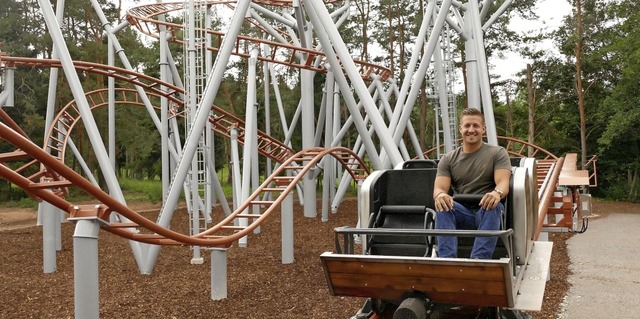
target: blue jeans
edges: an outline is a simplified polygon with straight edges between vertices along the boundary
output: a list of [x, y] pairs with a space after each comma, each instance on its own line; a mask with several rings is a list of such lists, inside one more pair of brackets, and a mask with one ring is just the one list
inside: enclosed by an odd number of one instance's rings
[[[497, 207], [491, 210], [486, 210], [480, 206], [476, 209], [471, 209], [455, 202], [452, 210], [437, 213], [435, 221], [435, 229], [442, 229], [499, 230], [504, 209], [504, 205], [500, 202]], [[490, 259], [495, 249], [498, 237], [476, 237], [475, 239], [470, 258], [485, 259]], [[448, 258], [456, 258], [457, 254], [458, 238], [455, 236], [437, 236], [438, 256]]]

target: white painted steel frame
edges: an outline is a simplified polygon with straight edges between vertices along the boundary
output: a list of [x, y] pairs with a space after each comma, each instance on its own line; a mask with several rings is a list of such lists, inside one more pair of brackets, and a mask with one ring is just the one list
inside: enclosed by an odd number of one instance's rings
[[[161, 114], [159, 119], [142, 87], [136, 87], [152, 120], [161, 134], [164, 200], [158, 223], [168, 227], [203, 131], [210, 131], [209, 108], [216, 96], [243, 21], [248, 15], [281, 43], [289, 43], [260, 14], [285, 25], [294, 44], [309, 48], [314, 31], [320, 45], [314, 49], [325, 51], [328, 70], [344, 70], [344, 72], [329, 72], [321, 105], [323, 112], [321, 120], [325, 132], [324, 145], [339, 146], [346, 128], [353, 124], [360, 134], [354, 150], [361, 156], [367, 155], [374, 168], [379, 170], [396, 165], [410, 156], [402, 137], [408, 131], [414, 149], [421, 150], [409, 118], [431, 57], [438, 48], [440, 33], [445, 22], [461, 33], [461, 37], [466, 40], [467, 66], [469, 82], [468, 93], [470, 105], [483, 109], [487, 122], [489, 143], [497, 144], [482, 33], [513, 1], [507, 1], [483, 24], [493, 0], [484, 0], [480, 7], [475, 0], [464, 3], [452, 0], [444, 0], [439, 7], [435, 0], [429, 1], [426, 11], [435, 13], [433, 32], [427, 37], [427, 32], [432, 16], [426, 14], [415, 45], [420, 48], [428, 38], [423, 56], [412, 55], [408, 71], [399, 91], [393, 79], [388, 80], [391, 86], [386, 92], [379, 78], [372, 77], [373, 83], [367, 88], [336, 27], [347, 20], [349, 1], [330, 14], [321, 0], [309, 0], [302, 3], [294, 0], [294, 17], [287, 12], [277, 14], [251, 1], [239, 1], [213, 66], [209, 52], [205, 68], [210, 71], [204, 94], [193, 115], [193, 123], [182, 148], [175, 118], [169, 119], [167, 115], [170, 106], [164, 97], [161, 101]], [[109, 79], [109, 126], [108, 150], [103, 143], [59, 27], [64, 7], [64, 0], [59, 0], [56, 14], [48, 1], [38, 0], [54, 44], [53, 55], [59, 58], [77, 104], [102, 173], [112, 195], [124, 203], [124, 198], [114, 171], [115, 154], [114, 79]], [[270, 78], [274, 89], [282, 126], [289, 142], [296, 124], [301, 118], [304, 149], [321, 143], [320, 127], [315, 127], [313, 92], [313, 71], [301, 70], [301, 100], [296, 113], [288, 128], [273, 65], [264, 63], [264, 82], [268, 88]], [[256, 157], [248, 161], [246, 154], [257, 154], [257, 118], [252, 117], [255, 112], [255, 62], [251, 89], [247, 96], [247, 114], [243, 171], [245, 178], [240, 178], [240, 155], [237, 149], [237, 130], [232, 131], [232, 166], [234, 186], [234, 207], [239, 207], [251, 185], [256, 185], [258, 174]], [[322, 220], [328, 220], [328, 199], [333, 198], [332, 211], [336, 210], [349, 183], [350, 175], [337, 171], [335, 161], [323, 161], [324, 178]], [[127, 70], [133, 69], [114, 33], [128, 26], [127, 20], [114, 28], [108, 22], [97, 0], [90, 0], [93, 8], [102, 23], [109, 41], [108, 64], [114, 65], [116, 54]], [[160, 29], [160, 67], [161, 79], [181, 87], [182, 83], [167, 43], [170, 34]], [[134, 256], [142, 273], [151, 273], [160, 247], [130, 242]], [[315, 173], [305, 178], [301, 201], [305, 205], [305, 216], [315, 217]], [[229, 214], [229, 209], [215, 172], [214, 151], [206, 162], [210, 180]], [[58, 69], [51, 69], [50, 88], [46, 125], [50, 126], [55, 110], [55, 85]], [[0, 95], [0, 105], [11, 106], [13, 97], [11, 68], [6, 68], [5, 89]], [[45, 259], [46, 269], [55, 271], [55, 248], [48, 240]], [[75, 228], [78, 233], [92, 233], [95, 225], [80, 220]], [[351, 114], [341, 128], [340, 96]], [[46, 238], [53, 231], [59, 233], [59, 221], [47, 221], [47, 232]], [[391, 92], [395, 93], [398, 102], [392, 110], [388, 102]], [[210, 210], [213, 190], [206, 196], [205, 204]], [[323, 61], [318, 56], [312, 63], [317, 66]], [[374, 134], [380, 141], [379, 149], [373, 141]], [[342, 180], [337, 190], [331, 181]], [[255, 60], [259, 52], [255, 49], [250, 60]], [[368, 114], [364, 119], [360, 115], [361, 108]], [[298, 52], [298, 59], [305, 59], [304, 53]], [[264, 46], [264, 54], [269, 54], [269, 46]], [[304, 20], [303, 10], [307, 12], [308, 21]], [[76, 148], [76, 156], [84, 163]], [[265, 87], [265, 99], [270, 93]], [[451, 11], [457, 22], [448, 15]], [[464, 19], [458, 10], [464, 10]], [[354, 94], [360, 99], [357, 104]]]

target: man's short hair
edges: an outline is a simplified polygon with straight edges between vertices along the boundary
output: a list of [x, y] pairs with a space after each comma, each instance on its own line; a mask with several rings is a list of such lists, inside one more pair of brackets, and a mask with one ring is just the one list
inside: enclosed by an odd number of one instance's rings
[[482, 119], [482, 123], [486, 122], [485, 121], [483, 113], [478, 109], [474, 108], [465, 108], [460, 114], [460, 122], [462, 122], [462, 118], [465, 116], [480, 116]]

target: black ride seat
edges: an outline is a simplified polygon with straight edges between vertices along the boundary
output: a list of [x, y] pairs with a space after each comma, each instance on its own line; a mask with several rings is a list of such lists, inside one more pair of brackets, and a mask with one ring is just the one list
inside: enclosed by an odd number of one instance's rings
[[437, 168], [438, 164], [437, 161], [429, 159], [414, 159], [416, 160], [412, 160], [404, 162], [402, 166], [402, 169], [416, 169], [433, 168]]
[[[433, 166], [432, 161], [421, 161], [420, 163], [416, 162], [401, 170], [387, 170], [376, 184], [373, 198], [370, 200], [376, 204], [372, 208], [371, 217], [369, 223], [369, 228], [406, 229], [432, 229], [434, 225], [434, 205], [432, 197], [433, 184], [435, 180], [436, 170]], [[411, 256], [420, 257], [430, 255], [433, 247], [433, 240], [428, 236], [411, 236], [371, 235], [368, 241], [369, 254], [376, 255]], [[426, 166], [432, 168], [422, 168]]]
[[[433, 224], [433, 218], [427, 210], [425, 206], [413, 205], [385, 205], [381, 207], [375, 220], [373, 220], [372, 228], [409, 229], [425, 229], [432, 228]], [[371, 255], [419, 256], [426, 256], [431, 253], [429, 236], [403, 236], [381, 235], [371, 236], [369, 243]]]

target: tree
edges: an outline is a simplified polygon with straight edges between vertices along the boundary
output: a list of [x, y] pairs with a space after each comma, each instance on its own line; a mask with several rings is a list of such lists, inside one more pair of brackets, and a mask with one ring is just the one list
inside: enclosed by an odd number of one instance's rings
[[583, 168], [586, 164], [587, 158], [586, 129], [585, 107], [582, 76], [582, 48], [583, 44], [582, 29], [582, 9], [581, 0], [576, 0], [576, 19], [577, 23], [576, 32], [576, 46], [575, 50], [576, 60], [576, 88], [578, 99], [578, 105], [580, 116], [580, 129], [581, 151], [581, 165]]
[[640, 179], [640, 163], [637, 159], [640, 155], [640, 111], [638, 107], [640, 100], [638, 94], [640, 87], [637, 80], [640, 75], [640, 37], [636, 36], [640, 33], [640, 7], [636, 1], [621, 1], [608, 7], [607, 13], [612, 21], [619, 21], [609, 29], [613, 37], [610, 44], [602, 48], [600, 55], [608, 58], [620, 73], [619, 80], [614, 83], [612, 93], [605, 98], [603, 105], [603, 113], [598, 118], [606, 121], [604, 125], [605, 129], [598, 141], [600, 154], [608, 154], [599, 161], [605, 168], [603, 179], [606, 189], [606, 195], [614, 198], [635, 201], [640, 200]]

